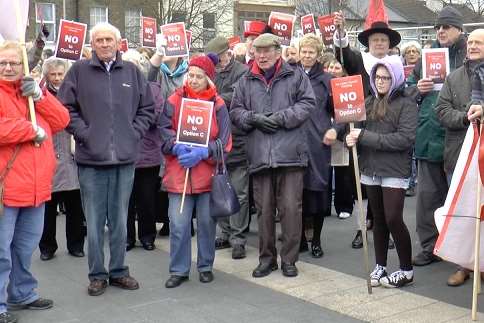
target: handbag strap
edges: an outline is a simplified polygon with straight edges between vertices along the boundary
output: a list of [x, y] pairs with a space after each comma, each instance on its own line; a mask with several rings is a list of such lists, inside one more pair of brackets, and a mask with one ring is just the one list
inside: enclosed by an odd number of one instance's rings
[[218, 139], [215, 141], [217, 149], [216, 168], [216, 173], [219, 174], [224, 174], [226, 171], [225, 163], [224, 158], [223, 146], [221, 141], [222, 140]]
[[8, 161], [6, 167], [4, 168], [0, 174], [0, 183], [3, 183], [8, 173], [12, 167], [15, 160], [17, 156], [20, 149], [20, 145], [16, 145], [14, 152], [10, 159]]

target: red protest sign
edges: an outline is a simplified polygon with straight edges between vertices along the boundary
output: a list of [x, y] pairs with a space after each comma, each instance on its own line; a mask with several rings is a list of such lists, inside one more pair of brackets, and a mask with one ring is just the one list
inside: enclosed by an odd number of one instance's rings
[[315, 30], [315, 24], [314, 15], [312, 14], [307, 14], [309, 15], [302, 16], [301, 19], [301, 23], [302, 31], [304, 35], [310, 33], [316, 33]]
[[124, 53], [128, 51], [128, 40], [126, 39], [121, 39], [119, 46], [119, 51], [122, 53]]
[[449, 58], [449, 53], [448, 48], [434, 48], [430, 49], [422, 49], [422, 58], [423, 78], [431, 78], [434, 83], [434, 90], [440, 90], [442, 87], [446, 77], [450, 73]]
[[59, 58], [73, 60], [79, 60], [82, 55], [82, 49], [85, 41], [87, 26], [86, 24], [69, 21], [61, 19], [60, 24], [59, 33], [57, 43], [55, 56]]
[[230, 49], [234, 49], [232, 48], [237, 44], [241, 42], [241, 40], [240, 36], [233, 36], [228, 39]]
[[189, 48], [185, 26], [184, 22], [178, 22], [176, 23], [172, 23], [161, 26], [161, 32], [166, 41], [165, 55], [169, 57], [179, 57], [188, 56], [189, 52]]
[[182, 101], [178, 123], [177, 137], [176, 142], [191, 145], [208, 147], [208, 145], [212, 119], [212, 114], [214, 103], [211, 101], [206, 101], [183, 98]]
[[141, 17], [142, 31], [142, 46], [145, 47], [152, 48], [156, 48], [156, 33], [157, 29], [156, 24], [156, 19], [148, 17]]
[[322, 16], [318, 17], [317, 22], [318, 20], [318, 24], [322, 37], [322, 39], [325, 45], [329, 45], [333, 44], [333, 36], [336, 29], [336, 27], [334, 24], [334, 16], [335, 15], [331, 14], [330, 15]]
[[291, 41], [296, 16], [294, 15], [276, 12], [271, 12], [268, 25], [269, 25], [273, 32], [273, 33], [281, 38], [281, 44], [285, 46], [289, 46]]
[[331, 80], [331, 86], [333, 97], [335, 119], [336, 123], [346, 123], [366, 120], [365, 100], [361, 75], [355, 75], [341, 78], [335, 78]]
[[191, 47], [192, 34], [192, 31], [190, 30], [186, 30], [185, 33], [186, 33], [188, 48], [189, 51]]
[[405, 65], [404, 68], [404, 74], [406, 80], [409, 76], [410, 76], [414, 69], [415, 65]]

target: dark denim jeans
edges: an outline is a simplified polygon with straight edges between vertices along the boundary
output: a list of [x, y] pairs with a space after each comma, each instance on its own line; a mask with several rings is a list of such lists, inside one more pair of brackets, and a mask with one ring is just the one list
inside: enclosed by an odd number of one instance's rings
[[[96, 167], [79, 165], [78, 169], [82, 203], [87, 225], [89, 277], [91, 281], [95, 279], [104, 280], [110, 277], [115, 278], [129, 275], [128, 267], [124, 264], [126, 251], [127, 225], [127, 217], [129, 200], [132, 189], [135, 169], [134, 164], [123, 165]], [[104, 230], [106, 224], [109, 231], [110, 261], [108, 273], [104, 265]]]

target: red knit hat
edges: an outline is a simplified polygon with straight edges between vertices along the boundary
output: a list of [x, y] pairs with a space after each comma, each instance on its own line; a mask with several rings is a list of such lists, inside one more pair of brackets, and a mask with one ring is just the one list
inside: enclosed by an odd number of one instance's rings
[[246, 21], [244, 25], [244, 38], [246, 38], [250, 36], [256, 36], [256, 37], [262, 34], [265, 30], [267, 26], [268, 25], [264, 22], [260, 21]]
[[209, 56], [203, 55], [198, 55], [200, 56], [193, 57], [189, 62], [189, 66], [194, 66], [198, 67], [203, 70], [208, 77], [213, 81], [215, 77], [215, 65], [211, 58]]

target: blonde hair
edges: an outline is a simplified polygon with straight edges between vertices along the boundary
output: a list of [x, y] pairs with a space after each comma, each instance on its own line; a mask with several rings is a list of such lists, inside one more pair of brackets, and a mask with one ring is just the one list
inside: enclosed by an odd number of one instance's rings
[[12, 50], [16, 51], [20, 59], [22, 60], [22, 49], [19, 43], [15, 41], [5, 41], [2, 43], [0, 43], [0, 52], [8, 50]]
[[324, 47], [323, 43], [320, 37], [318, 37], [314, 34], [310, 33], [311, 34], [307, 34], [302, 37], [299, 43], [299, 51], [300, 51], [302, 47], [311, 47], [315, 48], [319, 56], [323, 51]]

